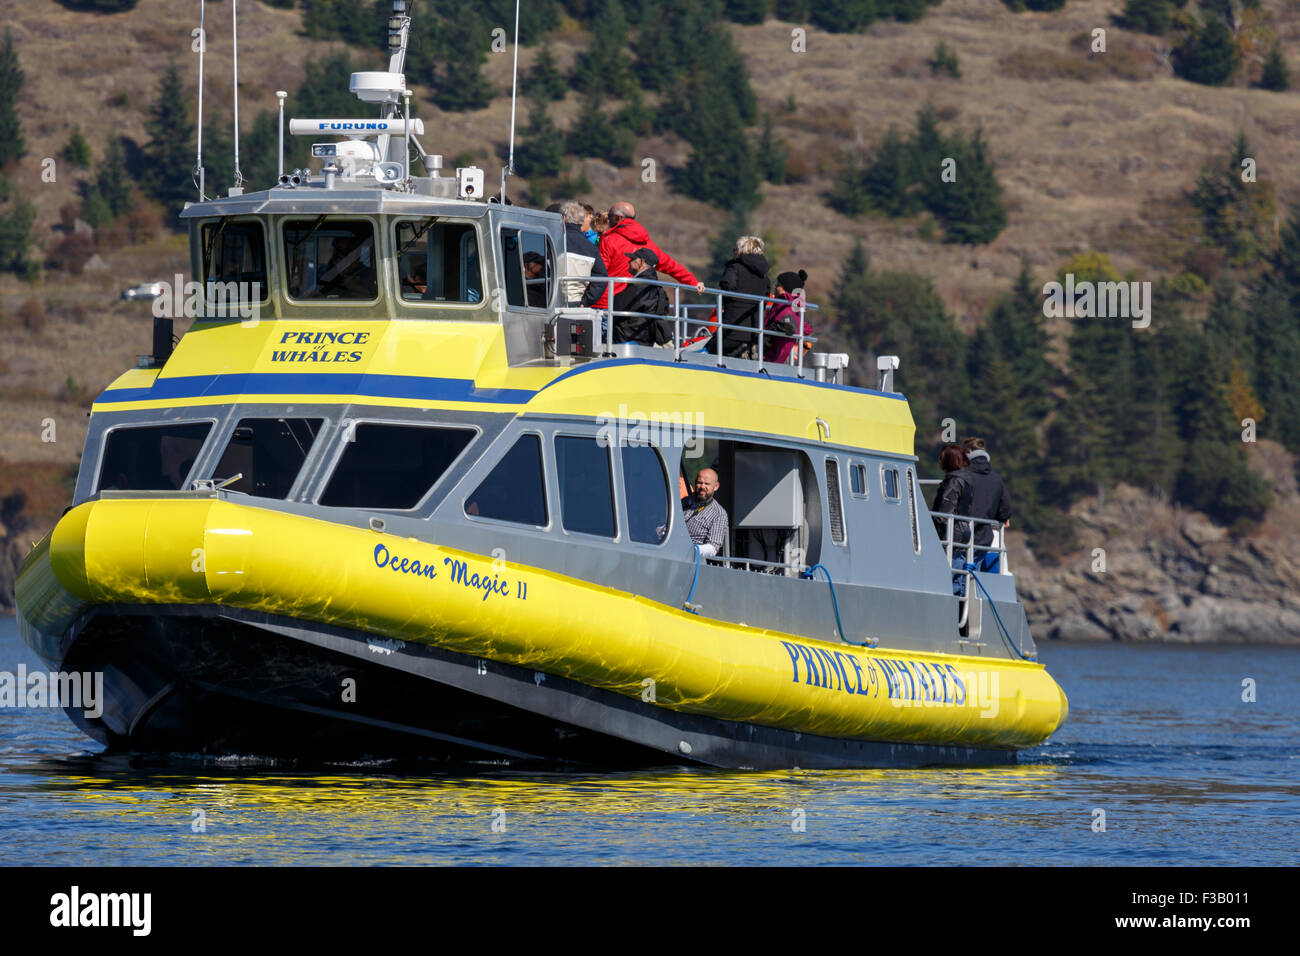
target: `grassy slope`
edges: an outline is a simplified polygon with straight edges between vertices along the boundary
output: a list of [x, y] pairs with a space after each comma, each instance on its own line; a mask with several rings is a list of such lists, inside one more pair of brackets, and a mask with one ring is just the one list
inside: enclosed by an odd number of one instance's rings
[[[1074, 252], [1095, 247], [1146, 278], [1168, 265], [1158, 253], [1167, 235], [1189, 229], [1172, 203], [1191, 182], [1208, 152], [1222, 153], [1240, 128], [1255, 146], [1261, 177], [1276, 182], [1283, 203], [1299, 197], [1288, 175], [1300, 159], [1300, 94], [1200, 87], [1174, 79], [1160, 60], [1160, 40], [1116, 29], [1110, 22], [1122, 0], [1073, 0], [1058, 14], [1011, 14], [1000, 0], [948, 0], [918, 24], [877, 23], [866, 35], [839, 36], [810, 31], [807, 53], [790, 53], [790, 25], [771, 20], [761, 26], [734, 28], [762, 106], [812, 174], [806, 183], [769, 187], [753, 223], [776, 240], [779, 266], [808, 268], [814, 300], [824, 300], [854, 238], [865, 238], [875, 266], [924, 272], [934, 278], [949, 306], [965, 323], [974, 322], [1027, 256], [1043, 278]], [[148, 306], [117, 301], [121, 287], [186, 269], [184, 239], [165, 235], [147, 245], [103, 250], [108, 271], [76, 277], [49, 274], [35, 287], [0, 278], [0, 307], [10, 320], [0, 342], [0, 460], [75, 464], [84, 434], [84, 407], [67, 378], [93, 395], [149, 346]], [[187, 38], [197, 19], [197, 4], [143, 0], [134, 12], [106, 17], [74, 12], [53, 4], [22, 5], [5, 17], [17, 37], [28, 80], [22, 112], [29, 153], [15, 175], [40, 212], [36, 232], [42, 247], [52, 242], [59, 206], [76, 196], [76, 172], [63, 167], [55, 184], [40, 183], [40, 159], [55, 154], [78, 122], [100, 156], [110, 132], [145, 141], [143, 108], [152, 100], [157, 70], [173, 55], [195, 80], [196, 63]], [[983, 124], [1007, 192], [1011, 224], [987, 247], [947, 246], [918, 238], [918, 223], [876, 219], [850, 220], [831, 212], [822, 198], [841, 150], [855, 143], [871, 148], [892, 122], [906, 127], [927, 98], [965, 128]], [[631, 197], [660, 244], [688, 263], [702, 267], [720, 215], [670, 191], [662, 171], [686, 160], [680, 140], [656, 137], [642, 141], [639, 153], [658, 160], [659, 183], [642, 183], [637, 171], [585, 162], [595, 205]], [[273, 90], [297, 88], [305, 61], [336, 47], [300, 37], [300, 14], [247, 2], [241, 6], [241, 115], [274, 105]], [[510, 101], [502, 95], [484, 112], [444, 115], [426, 101], [419, 105], [430, 131], [425, 145], [450, 157], [468, 150], [495, 176], [496, 150], [504, 141]], [[207, 121], [229, 123], [229, 10], [224, 3], [210, 5]], [[963, 79], [933, 78], [924, 62], [940, 38], [959, 54]], [[1286, 49], [1300, 49], [1300, 11], [1266, 0]], [[18, 304], [32, 295], [44, 301], [51, 317], [36, 334], [11, 324]], [[1091, 61], [1070, 40], [1099, 26], [1108, 28], [1108, 53]], [[565, 63], [586, 45], [586, 35], [569, 21], [552, 43]], [[490, 56], [486, 71], [498, 89], [509, 90], [509, 57]], [[550, 110], [563, 128], [579, 113], [578, 96], [573, 94]], [[58, 442], [42, 444], [40, 421], [50, 416], [59, 422]], [[1145, 80], [1114, 79], [1112, 67]], [[791, 94], [798, 107], [792, 115], [781, 108]], [[109, 105], [125, 92], [127, 107]], [[536, 51], [520, 54], [525, 68]]]

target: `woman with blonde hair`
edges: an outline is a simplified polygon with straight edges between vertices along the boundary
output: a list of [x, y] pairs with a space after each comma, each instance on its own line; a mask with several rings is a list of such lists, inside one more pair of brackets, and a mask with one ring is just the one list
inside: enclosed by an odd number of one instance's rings
[[[770, 282], [767, 276], [769, 265], [764, 255], [764, 242], [761, 237], [749, 235], [738, 238], [733, 248], [732, 258], [726, 263], [718, 287], [725, 292], [735, 292], [749, 295], [767, 297], [770, 293]], [[746, 299], [723, 297], [723, 324], [758, 328], [759, 302]], [[756, 357], [754, 333], [723, 329], [722, 348], [724, 355], [745, 358]], [[715, 353], [718, 346], [716, 333], [704, 349]]]

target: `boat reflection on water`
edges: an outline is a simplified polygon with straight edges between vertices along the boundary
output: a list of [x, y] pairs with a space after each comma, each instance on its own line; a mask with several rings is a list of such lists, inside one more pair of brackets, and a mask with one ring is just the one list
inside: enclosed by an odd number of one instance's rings
[[[110, 832], [129, 849], [131, 862], [228, 864], [349, 863], [516, 863], [797, 862], [885, 863], [882, 852], [917, 861], [944, 825], [943, 847], [984, 842], [996, 831], [1039, 817], [1042, 803], [1058, 799], [1066, 768], [1039, 764], [988, 768], [746, 772], [672, 769], [590, 775], [521, 773], [480, 768], [470, 776], [388, 774], [385, 767], [349, 767], [313, 775], [266, 765], [236, 766], [240, 758], [148, 765], [141, 760], [110, 755], [41, 761], [27, 766], [27, 788], [58, 797], [66, 827], [89, 834]], [[947, 827], [963, 819], [973, 824], [967, 840]]]

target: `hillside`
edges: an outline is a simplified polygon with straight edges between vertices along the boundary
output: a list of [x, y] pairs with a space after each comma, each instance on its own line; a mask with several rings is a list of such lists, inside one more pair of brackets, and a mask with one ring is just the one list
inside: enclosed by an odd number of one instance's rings
[[[1117, 271], [1155, 282], [1183, 274], [1199, 223], [1185, 199], [1208, 157], [1226, 154], [1243, 133], [1281, 213], [1300, 197], [1292, 170], [1300, 168], [1300, 94], [1249, 88], [1261, 51], [1228, 86], [1202, 86], [1173, 76], [1167, 40], [1117, 27], [1124, 0], [1073, 0], [1054, 12], [1014, 12], [1001, 0], [945, 0], [916, 22], [878, 21], [858, 35], [807, 29], [806, 52], [791, 51], [794, 24], [770, 17], [760, 25], [726, 27], [744, 58], [759, 107], [789, 151], [792, 182], [765, 185], [749, 224], [767, 237], [776, 269], [806, 268], [813, 301], [827, 301], [855, 242], [862, 241], [873, 268], [928, 276], [959, 329], [972, 333], [1027, 262], [1034, 283], [1046, 282], [1079, 253], [1103, 252]], [[122, 288], [188, 269], [184, 238], [156, 226], [176, 211], [157, 208], [134, 228], [99, 236], [96, 260], [81, 274], [46, 270], [34, 284], [0, 274], [0, 500], [17, 488], [26, 490], [27, 509], [0, 522], [33, 538], [62, 510], [49, 490], [78, 461], [88, 400], [149, 346], [148, 306], [119, 300]], [[90, 173], [60, 161], [56, 183], [41, 182], [42, 159], [57, 156], [78, 125], [99, 161], [112, 135], [147, 144], [146, 115], [165, 65], [179, 63], [192, 101], [198, 66], [188, 37], [197, 20], [197, 4], [143, 0], [131, 11], [104, 16], [55, 4], [9, 5], [6, 14], [27, 78], [19, 111], [28, 152], [8, 174], [35, 207], [37, 259], [62, 239], [61, 212]], [[929, 234], [927, 218], [845, 217], [826, 201], [847, 151], [872, 152], [892, 125], [906, 132], [928, 102], [948, 126], [984, 130], [1008, 212], [1007, 227], [987, 245], [945, 244]], [[631, 168], [571, 158], [568, 177], [585, 177], [591, 188], [582, 197], [600, 208], [630, 198], [659, 244], [703, 275], [728, 214], [671, 188], [691, 149], [675, 132], [641, 136]], [[346, 48], [356, 69], [380, 66], [377, 49], [304, 37], [303, 12], [246, 0], [240, 7], [241, 116], [247, 125], [258, 110], [275, 107], [275, 89], [298, 90], [308, 66]], [[415, 111], [427, 123], [426, 147], [447, 157], [474, 157], [494, 182], [509, 123], [510, 55], [489, 54], [482, 73], [498, 94], [485, 110], [440, 111], [415, 77]], [[230, 123], [229, 9], [210, 3], [205, 112], [209, 137]], [[590, 26], [565, 13], [546, 39], [561, 68], [568, 70], [591, 46]], [[1300, 6], [1280, 0], [1261, 0], [1258, 12], [1289, 56], [1300, 52]], [[583, 100], [576, 90], [548, 108], [558, 127], [567, 130], [582, 119]], [[927, 63], [940, 40], [957, 54], [961, 78], [936, 75]], [[1069, 320], [1048, 321], [1054, 360], [1063, 364]], [[1278, 514], [1295, 505], [1294, 484], [1273, 484]], [[1065, 563], [1086, 563], [1088, 522]], [[1092, 53], [1087, 40], [1098, 27], [1106, 29], [1106, 53]], [[652, 93], [646, 99], [662, 115], [683, 106]], [[520, 50], [520, 72], [527, 72], [540, 52], [536, 45]], [[657, 182], [642, 182], [640, 160], [655, 159]], [[1194, 317], [1205, 313], [1208, 293], [1185, 306]], [[521, 99], [518, 128], [527, 127], [531, 103]], [[1066, 504], [1085, 518], [1095, 500]], [[530, 184], [518, 178], [509, 187], [518, 198]], [[47, 418], [57, 423], [57, 441], [48, 440]]]

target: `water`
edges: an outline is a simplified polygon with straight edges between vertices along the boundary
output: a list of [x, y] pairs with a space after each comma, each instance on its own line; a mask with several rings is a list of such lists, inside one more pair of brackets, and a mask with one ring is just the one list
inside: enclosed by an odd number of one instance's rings
[[[672, 769], [610, 774], [524, 774], [486, 771], [472, 776], [399, 774], [381, 765], [331, 768], [327, 774], [237, 761], [144, 765], [137, 759], [105, 755], [58, 710], [0, 710], [0, 864], [780, 864], [1295, 865], [1300, 837], [1300, 648], [1125, 646], [1044, 646], [1041, 656], [1071, 698], [1070, 720], [1046, 745], [1022, 753], [1020, 765], [1008, 768], [744, 773]], [[0, 618], [0, 671], [41, 665], [19, 638], [13, 618]], [[1256, 681], [1257, 703], [1242, 702], [1244, 678]], [[1105, 832], [1093, 830], [1102, 810]]]

